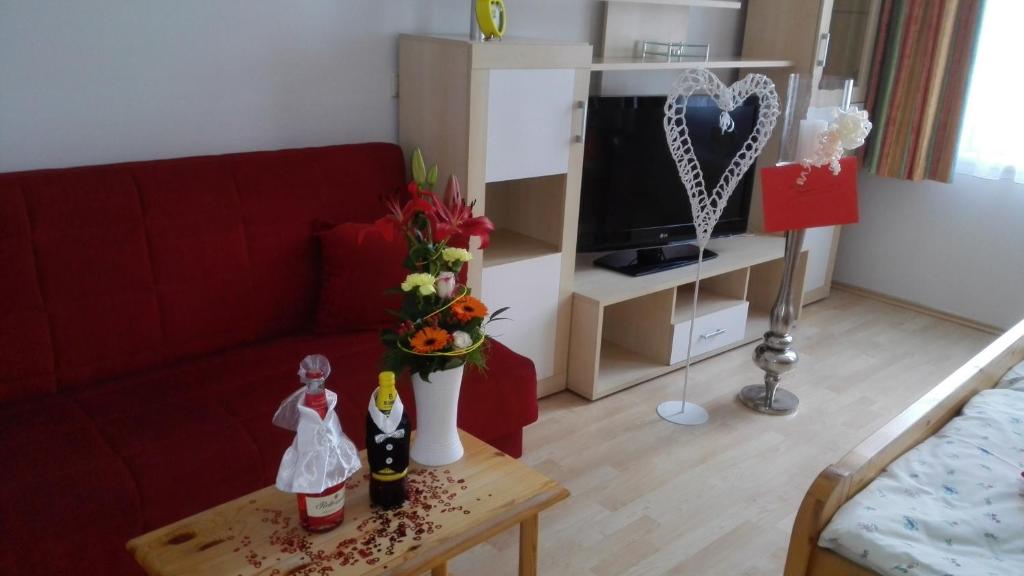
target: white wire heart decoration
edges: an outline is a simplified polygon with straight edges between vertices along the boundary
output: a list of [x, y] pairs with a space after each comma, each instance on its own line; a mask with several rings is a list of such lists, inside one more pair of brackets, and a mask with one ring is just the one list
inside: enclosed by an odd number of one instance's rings
[[[691, 312], [682, 396], [682, 401], [667, 401], [658, 405], [658, 415], [675, 424], [696, 425], [706, 422], [709, 416], [706, 410], [686, 401], [694, 332], [704, 250], [731, 194], [762, 151], [771, 135], [780, 112], [778, 97], [773, 82], [765, 76], [752, 74], [727, 87], [713, 74], [705, 69], [688, 69], [677, 79], [666, 100], [664, 126], [670, 151], [677, 165], [681, 179], [690, 200], [699, 249]], [[711, 193], [707, 191], [702, 172], [689, 136], [685, 115], [689, 98], [697, 91], [707, 92], [721, 111], [719, 124], [723, 133], [731, 131], [735, 125], [729, 113], [751, 96], [757, 96], [760, 104], [755, 128], [734, 157]]]
[[[712, 73], [705, 69], [687, 69], [675, 82], [666, 100], [664, 126], [670, 151], [677, 165], [681, 179], [690, 200], [698, 245], [702, 249], [706, 246], [731, 194], [768, 142], [780, 112], [778, 97], [774, 84], [767, 76], [753, 73], [727, 87]], [[757, 95], [760, 104], [757, 120], [754, 130], [734, 157], [713, 190], [709, 193], [689, 135], [685, 117], [689, 97], [698, 91], [708, 93], [721, 110], [720, 124], [723, 134], [734, 129], [730, 112], [751, 96]]]

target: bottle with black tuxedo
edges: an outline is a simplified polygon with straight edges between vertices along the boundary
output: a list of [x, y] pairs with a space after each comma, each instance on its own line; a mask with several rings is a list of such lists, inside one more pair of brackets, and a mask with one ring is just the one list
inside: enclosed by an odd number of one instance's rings
[[378, 389], [371, 395], [366, 422], [366, 435], [367, 457], [370, 470], [369, 489], [371, 504], [387, 509], [399, 507], [406, 501], [406, 480], [409, 462], [410, 433], [408, 419], [404, 413], [404, 409], [396, 390], [394, 373], [386, 371], [378, 375]]

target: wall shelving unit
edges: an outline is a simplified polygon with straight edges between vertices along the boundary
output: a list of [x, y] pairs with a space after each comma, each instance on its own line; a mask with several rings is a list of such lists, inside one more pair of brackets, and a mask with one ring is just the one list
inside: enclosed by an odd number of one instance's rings
[[[866, 95], [881, 0], [774, 0], [770, 2], [752, 1], [748, 3], [742, 53], [744, 59], [756, 59], [768, 57], [781, 57], [793, 62], [790, 70], [769, 69], [763, 70], [783, 92], [789, 72], [797, 72], [813, 78], [813, 98], [818, 99], [818, 82], [824, 74], [855, 78], [853, 104], [863, 104]], [[841, 226], [827, 226], [807, 230], [804, 242], [809, 251], [805, 301], [809, 303], [827, 297], [830, 291]], [[767, 157], [777, 156], [778, 138], [772, 138], [763, 154]], [[758, 215], [759, 202], [755, 198], [753, 215]], [[835, 96], [838, 105], [841, 92]]]
[[499, 42], [473, 42], [466, 37], [402, 35], [399, 40], [399, 141], [407, 155], [418, 146], [429, 163], [437, 162], [445, 179], [449, 172], [459, 176], [466, 198], [477, 203], [477, 213], [485, 213], [497, 226], [486, 252], [472, 245], [473, 259], [468, 268], [469, 287], [493, 307], [511, 306], [507, 321], [494, 324], [489, 335], [535, 362], [540, 397], [566, 388], [566, 378], [582, 155], [583, 116], [589, 89], [592, 46], [581, 43], [506, 38]]
[[460, 177], [467, 198], [497, 226], [486, 252], [473, 247], [474, 259], [469, 268], [469, 285], [493, 306], [511, 306], [512, 321], [496, 324], [491, 336], [533, 360], [537, 369], [539, 397], [569, 388], [591, 400], [678, 368], [688, 346], [694, 346], [697, 360], [752, 341], [768, 328], [767, 311], [775, 297], [782, 268], [783, 238], [753, 235], [715, 240], [711, 246], [721, 256], [706, 263], [694, 343], [685, 341], [689, 326], [688, 292], [694, 280], [695, 266], [635, 279], [592, 267], [593, 255], [576, 256], [576, 243], [586, 106], [593, 72], [677, 70], [696, 67], [728, 69], [789, 67], [793, 62], [766, 58], [637, 58], [637, 44], [643, 40], [682, 43], [690, 8], [741, 9], [741, 2], [720, 0], [608, 0], [601, 56], [595, 60], [590, 44], [506, 38], [499, 42], [474, 42], [465, 37], [402, 35], [399, 40], [399, 141], [407, 153], [420, 146], [427, 160]]

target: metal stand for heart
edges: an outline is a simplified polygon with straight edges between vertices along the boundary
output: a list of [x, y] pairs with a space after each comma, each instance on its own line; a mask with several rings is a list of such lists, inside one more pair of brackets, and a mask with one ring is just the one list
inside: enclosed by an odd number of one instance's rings
[[[696, 232], [699, 252], [686, 358], [682, 396], [682, 400], [662, 402], [657, 408], [658, 414], [664, 419], [677, 424], [696, 425], [705, 423], [709, 418], [707, 411], [698, 405], [686, 401], [701, 270], [704, 250], [732, 192], [747, 171], [754, 163], [769, 139], [780, 111], [778, 98], [773, 82], [764, 75], [751, 74], [727, 88], [714, 74], [705, 69], [692, 69], [684, 72], [676, 81], [666, 100], [664, 126], [671, 154], [676, 162], [682, 183], [689, 198]], [[698, 91], [708, 93], [721, 110], [720, 127], [723, 133], [733, 130], [733, 122], [729, 113], [751, 96], [758, 96], [760, 106], [756, 126], [713, 190], [708, 192], [690, 139], [685, 117], [689, 97]]]

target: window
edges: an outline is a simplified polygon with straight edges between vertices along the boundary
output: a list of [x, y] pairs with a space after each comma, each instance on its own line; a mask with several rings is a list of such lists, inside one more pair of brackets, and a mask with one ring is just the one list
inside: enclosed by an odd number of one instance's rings
[[1021, 30], [1021, 24], [1024, 20], [1024, 3], [1019, 0], [988, 0], [985, 4], [979, 40], [965, 108], [964, 122], [959, 144], [956, 172], [991, 179], [1011, 179], [1024, 184], [1024, 70], [1020, 65], [1020, 57], [1024, 50], [1024, 35]]

